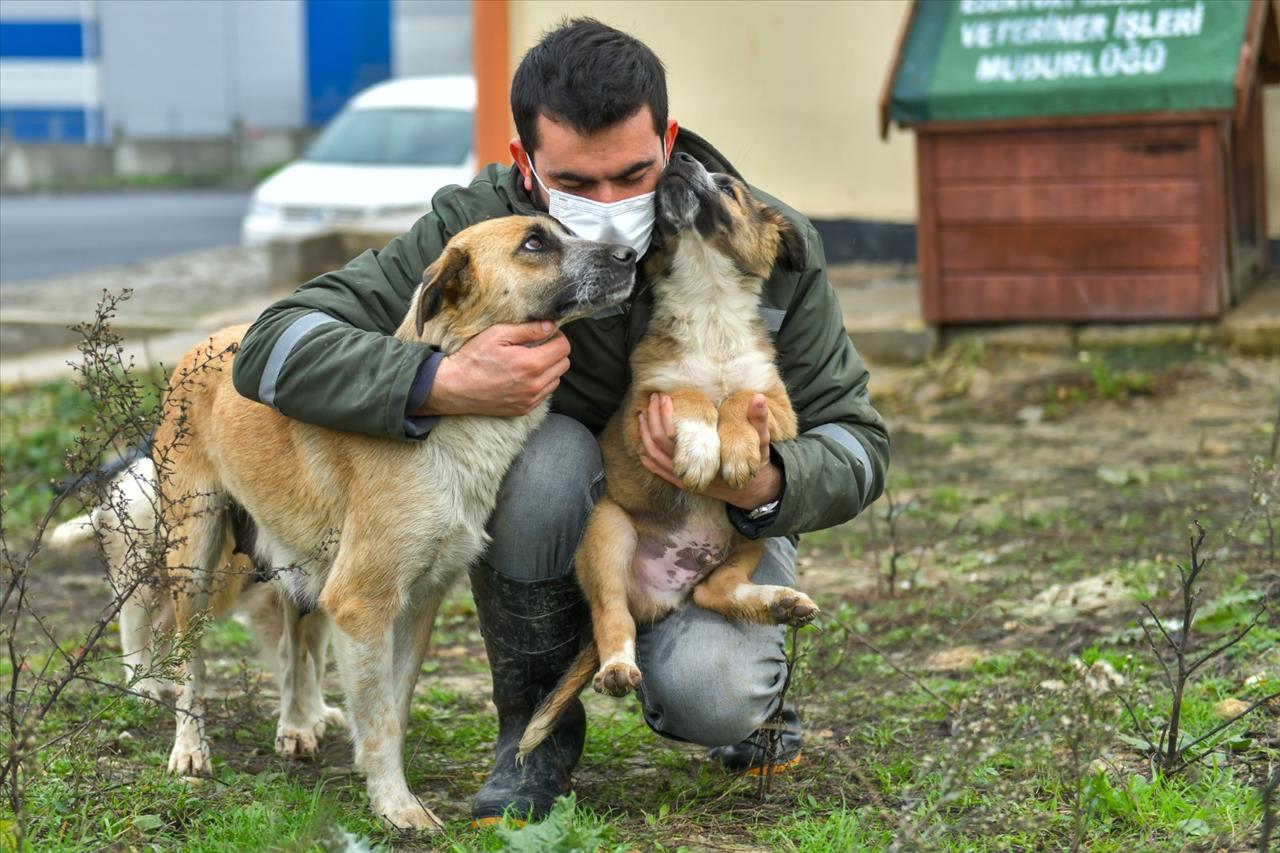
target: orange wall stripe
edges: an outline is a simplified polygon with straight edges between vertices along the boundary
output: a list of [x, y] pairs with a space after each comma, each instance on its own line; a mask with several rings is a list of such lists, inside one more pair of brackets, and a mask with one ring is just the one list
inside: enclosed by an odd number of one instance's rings
[[509, 111], [509, 87], [510, 83], [508, 0], [472, 0], [473, 53], [473, 66], [477, 87], [477, 107], [475, 115], [475, 137], [478, 168], [494, 162], [508, 164], [511, 160], [508, 149], [508, 142], [512, 135]]

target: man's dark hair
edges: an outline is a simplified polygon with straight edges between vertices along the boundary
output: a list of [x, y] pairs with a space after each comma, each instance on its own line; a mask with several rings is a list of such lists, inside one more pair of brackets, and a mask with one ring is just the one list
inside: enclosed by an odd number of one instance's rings
[[666, 129], [668, 109], [665, 69], [656, 55], [638, 39], [589, 17], [568, 20], [547, 34], [524, 55], [514, 75], [510, 95], [512, 113], [517, 131], [525, 150], [533, 153], [538, 143], [536, 124], [539, 113], [584, 135], [594, 133], [625, 120], [647, 105], [650, 109], [657, 134], [662, 137]]

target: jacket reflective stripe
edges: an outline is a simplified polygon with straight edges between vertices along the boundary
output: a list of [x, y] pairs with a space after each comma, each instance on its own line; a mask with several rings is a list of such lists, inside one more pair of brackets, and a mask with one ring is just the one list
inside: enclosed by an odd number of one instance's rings
[[275, 398], [279, 376], [290, 353], [297, 344], [307, 333], [320, 326], [340, 321], [321, 311], [312, 311], [296, 319], [277, 339], [271, 351], [260, 379], [259, 392], [259, 401], [275, 408]]
[[784, 321], [786, 314], [786, 310], [766, 307], [759, 307], [760, 316], [767, 330], [774, 334], [779, 331]]
[[862, 500], [864, 507], [868, 502], [873, 490], [873, 471], [867, 450], [852, 433], [837, 425], [828, 423], [819, 425], [805, 432], [804, 435], [820, 435], [831, 439], [851, 453], [862, 467], [864, 474], [862, 489]]

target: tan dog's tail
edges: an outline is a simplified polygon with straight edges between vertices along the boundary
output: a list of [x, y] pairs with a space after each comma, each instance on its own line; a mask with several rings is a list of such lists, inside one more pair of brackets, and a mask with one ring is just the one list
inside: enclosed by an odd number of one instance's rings
[[84, 515], [60, 524], [50, 535], [47, 543], [53, 548], [59, 550], [67, 550], [73, 546], [88, 542], [93, 540], [96, 530], [93, 517], [89, 515]]
[[549, 736], [562, 712], [579, 694], [592, 677], [600, 662], [595, 642], [591, 642], [582, 651], [561, 678], [554, 689], [539, 705], [521, 737], [516, 761], [520, 764]]

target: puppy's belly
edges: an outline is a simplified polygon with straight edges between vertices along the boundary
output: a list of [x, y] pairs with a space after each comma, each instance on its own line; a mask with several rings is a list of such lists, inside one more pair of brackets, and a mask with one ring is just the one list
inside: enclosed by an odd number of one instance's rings
[[688, 597], [693, 587], [724, 562], [730, 554], [732, 530], [724, 513], [723, 504], [717, 503], [705, 511], [696, 512], [675, 530], [663, 530], [639, 526], [636, 551], [633, 563], [633, 593], [639, 598], [647, 600], [659, 611], [675, 609]]

